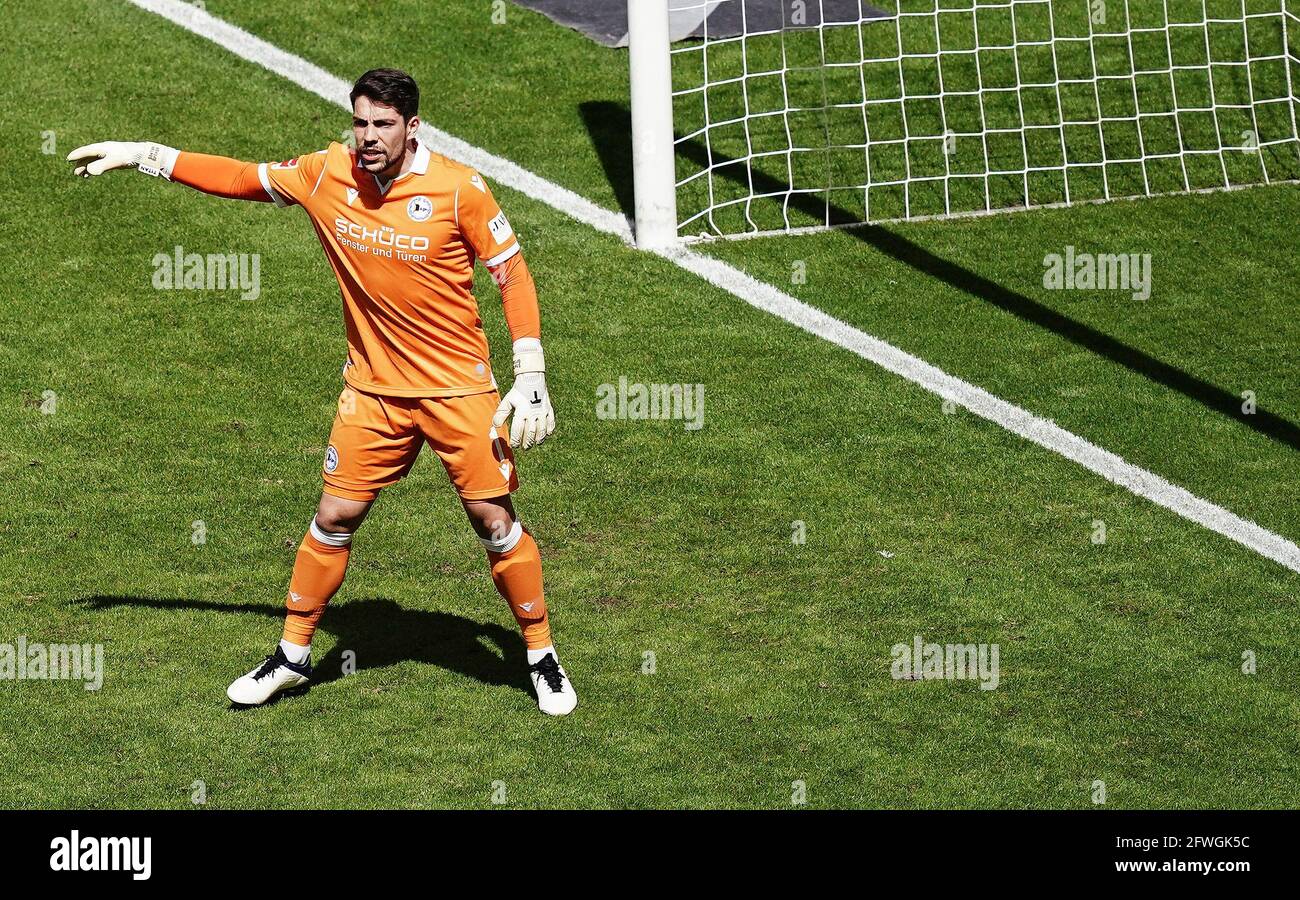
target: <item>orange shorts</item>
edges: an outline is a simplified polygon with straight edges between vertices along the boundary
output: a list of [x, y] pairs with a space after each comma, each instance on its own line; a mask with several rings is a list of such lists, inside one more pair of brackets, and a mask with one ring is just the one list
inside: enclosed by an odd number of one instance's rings
[[381, 397], [346, 387], [340, 396], [323, 468], [326, 493], [343, 498], [363, 501], [374, 500], [381, 489], [396, 483], [410, 471], [425, 441], [440, 458], [460, 498], [472, 500], [500, 496], [516, 490], [518, 483], [507, 429], [495, 430], [491, 420], [500, 401], [497, 391], [443, 398]]

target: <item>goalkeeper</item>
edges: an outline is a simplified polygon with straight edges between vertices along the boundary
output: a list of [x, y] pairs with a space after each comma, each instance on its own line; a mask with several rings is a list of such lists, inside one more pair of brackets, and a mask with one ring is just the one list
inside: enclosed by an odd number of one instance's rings
[[[259, 164], [175, 150], [155, 143], [102, 142], [79, 148], [68, 157], [81, 177], [129, 167], [222, 197], [304, 207], [341, 287], [348, 348], [341, 393], [323, 465], [324, 487], [315, 516], [299, 548], [289, 585], [283, 637], [270, 657], [228, 687], [229, 700], [246, 706], [264, 703], [280, 692], [310, 684], [312, 638], [325, 608], [342, 583], [355, 534], [382, 489], [408, 474], [424, 442], [438, 455], [487, 554], [494, 584], [511, 607], [526, 642], [530, 677], [542, 712], [564, 716], [578, 700], [552, 644], [538, 545], [518, 521], [509, 496], [518, 486], [512, 447], [531, 448], [554, 432], [554, 413], [547, 393], [536, 290], [511, 227], [479, 173], [430, 151], [417, 140], [419, 91], [412, 77], [395, 69], [376, 69], [363, 74], [351, 91], [355, 150], [341, 144], [284, 162]], [[472, 291], [475, 259], [481, 260], [500, 287], [506, 320], [513, 340], [514, 384], [502, 399], [491, 372], [488, 347]]]

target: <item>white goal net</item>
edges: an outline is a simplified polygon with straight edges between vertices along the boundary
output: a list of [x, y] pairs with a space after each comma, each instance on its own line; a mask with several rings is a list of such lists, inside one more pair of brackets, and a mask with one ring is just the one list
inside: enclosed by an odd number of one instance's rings
[[[679, 41], [669, 51], [676, 237], [778, 232], [850, 224], [960, 215], [1225, 188], [1300, 179], [1296, 118], [1300, 97], [1300, 0], [872, 0], [668, 0], [674, 34], [696, 22], [695, 37]], [[636, 103], [639, 65], [634, 53], [632, 75]]]

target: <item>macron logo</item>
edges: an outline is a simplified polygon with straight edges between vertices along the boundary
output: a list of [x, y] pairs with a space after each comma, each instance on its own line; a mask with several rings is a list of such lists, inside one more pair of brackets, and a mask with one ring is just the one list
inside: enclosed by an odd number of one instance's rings
[[57, 837], [52, 840], [50, 846], [53, 852], [50, 858], [50, 867], [54, 871], [130, 871], [134, 880], [141, 881], [150, 879], [151, 873], [151, 837], [80, 837], [79, 831], [72, 830], [70, 837]]
[[358, 195], [359, 191], [355, 188], [347, 188], [346, 192], [347, 194], [347, 205], [350, 207]]

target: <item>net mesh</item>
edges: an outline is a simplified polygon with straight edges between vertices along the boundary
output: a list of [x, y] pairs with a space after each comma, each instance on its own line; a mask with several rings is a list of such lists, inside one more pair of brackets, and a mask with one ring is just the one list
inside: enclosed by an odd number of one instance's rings
[[[1300, 75], [1300, 0], [877, 0], [876, 4], [809, 0], [669, 0], [674, 11], [703, 16], [703, 36], [672, 48], [674, 123], [680, 236], [729, 235], [988, 212], [1241, 186], [1300, 179], [1300, 152], [1296, 124]], [[740, 28], [716, 36], [707, 30], [723, 6]]]

